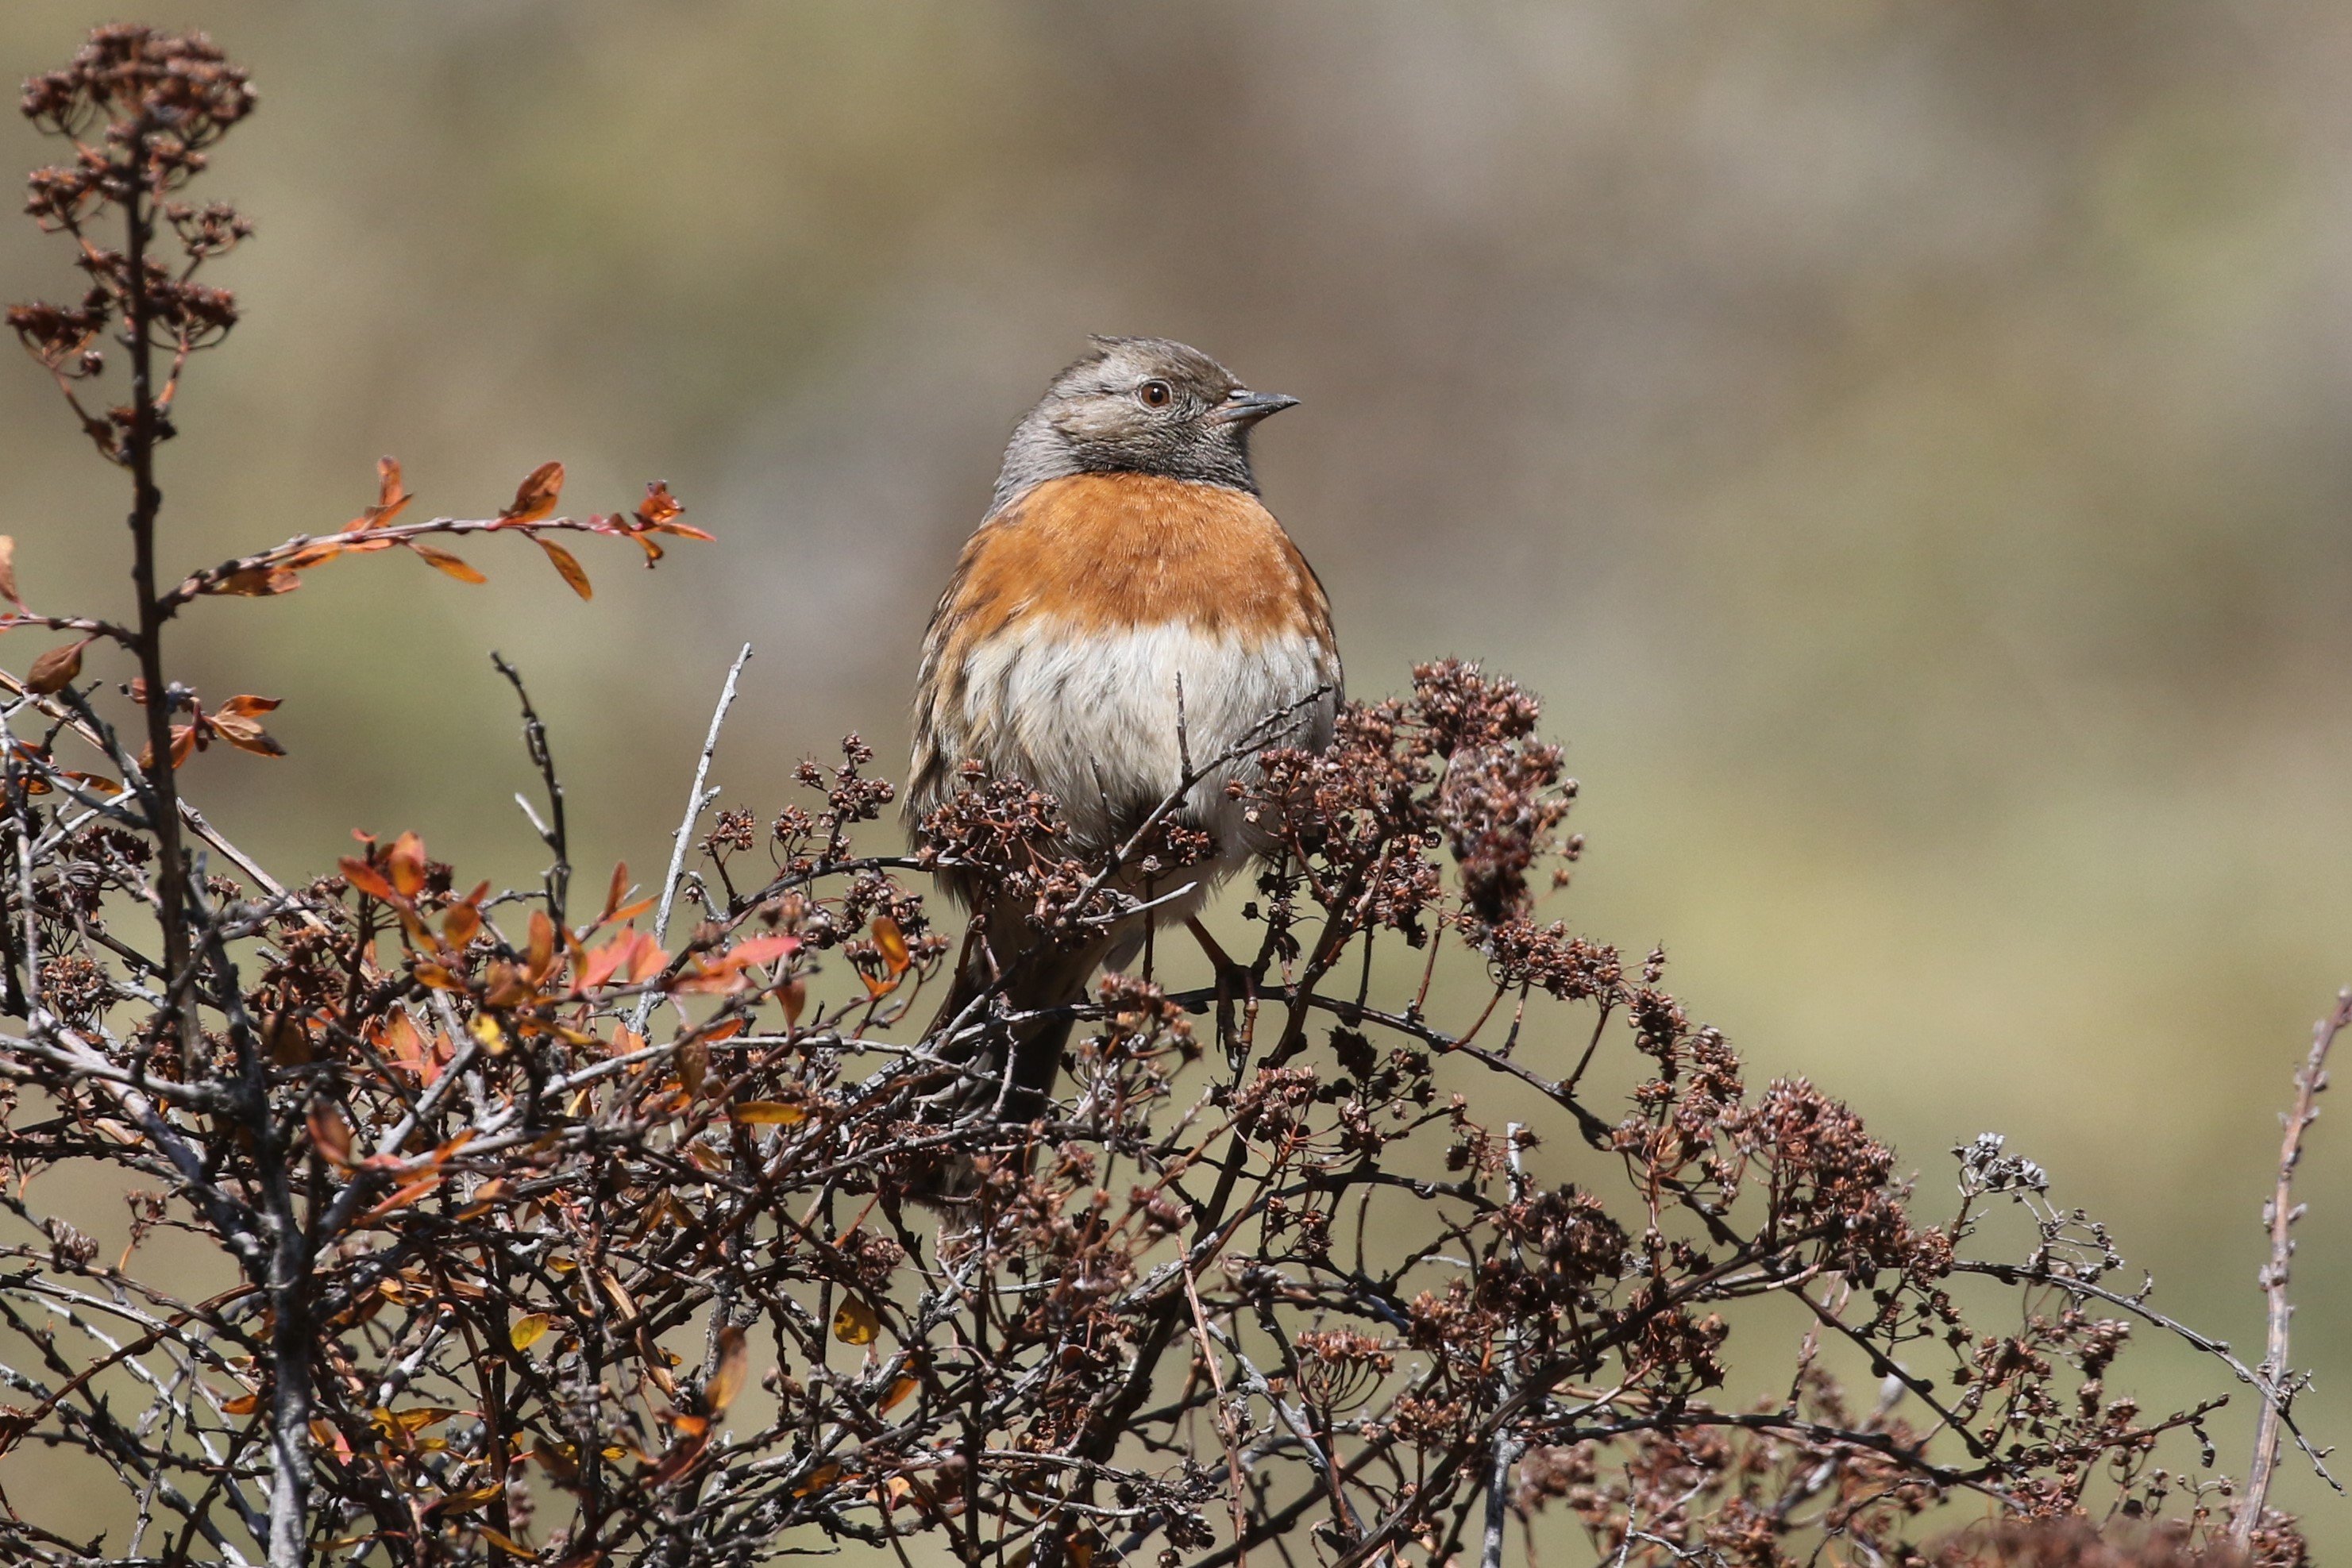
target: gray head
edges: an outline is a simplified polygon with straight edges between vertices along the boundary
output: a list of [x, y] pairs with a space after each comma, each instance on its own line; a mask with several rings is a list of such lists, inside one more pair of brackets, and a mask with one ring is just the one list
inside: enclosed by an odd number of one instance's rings
[[1246, 444], [1256, 422], [1298, 401], [1284, 394], [1249, 392], [1227, 369], [1192, 347], [1163, 339], [1095, 337], [1095, 350], [1061, 371], [1011, 437], [992, 503], [992, 511], [1039, 482], [1078, 474], [1132, 471], [1256, 492]]

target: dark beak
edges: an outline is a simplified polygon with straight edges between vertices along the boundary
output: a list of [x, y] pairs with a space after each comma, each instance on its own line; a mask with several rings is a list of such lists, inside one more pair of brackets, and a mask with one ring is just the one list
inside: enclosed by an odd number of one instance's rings
[[1248, 425], [1297, 403], [1301, 400], [1286, 394], [1236, 390], [1211, 416], [1221, 422]]

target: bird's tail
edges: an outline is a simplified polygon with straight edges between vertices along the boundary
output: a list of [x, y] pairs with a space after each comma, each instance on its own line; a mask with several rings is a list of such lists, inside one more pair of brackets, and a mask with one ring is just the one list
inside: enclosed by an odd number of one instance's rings
[[[1025, 1125], [1046, 1113], [1074, 1019], [1066, 1016], [989, 1026], [988, 1016], [999, 1010], [1016, 1016], [1067, 1007], [1085, 998], [1087, 983], [1110, 945], [1098, 941], [1066, 947], [1047, 943], [1029, 929], [1017, 910], [1005, 910], [1003, 918], [984, 921], [982, 937], [970, 942], [944, 1001], [925, 1033], [942, 1059], [964, 1070], [961, 1082], [936, 1099], [930, 1118], [947, 1126], [982, 1113], [997, 1124]], [[932, 1177], [916, 1182], [915, 1197], [927, 1202], [957, 1198], [969, 1191], [977, 1176], [969, 1155], [958, 1150], [939, 1161]]]

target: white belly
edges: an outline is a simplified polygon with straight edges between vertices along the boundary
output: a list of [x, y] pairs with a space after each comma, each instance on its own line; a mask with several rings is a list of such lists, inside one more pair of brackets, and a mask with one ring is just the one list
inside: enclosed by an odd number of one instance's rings
[[1225, 798], [1226, 780], [1253, 773], [1255, 753], [1274, 746], [1328, 746], [1337, 705], [1338, 663], [1307, 637], [1209, 635], [1181, 622], [1113, 632], [1078, 632], [1039, 619], [982, 643], [969, 660], [961, 718], [967, 756], [1024, 779], [1058, 798], [1078, 853], [1099, 853], [1118, 844], [1194, 769], [1237, 750], [1241, 752], [1192, 786], [1182, 811], [1185, 821], [1215, 835], [1222, 875], [1259, 845], [1245, 830], [1242, 806]]

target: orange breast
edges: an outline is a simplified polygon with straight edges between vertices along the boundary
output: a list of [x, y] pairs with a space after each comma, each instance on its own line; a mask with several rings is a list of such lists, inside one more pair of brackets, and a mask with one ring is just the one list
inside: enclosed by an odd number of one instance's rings
[[1111, 474], [1071, 476], [1037, 485], [982, 526], [971, 539], [940, 610], [932, 638], [952, 668], [971, 639], [988, 636], [1030, 616], [1050, 618], [1084, 632], [1181, 622], [1205, 632], [1250, 636], [1303, 635], [1328, 648], [1332, 643], [1328, 601], [1303, 557], [1263, 504], [1247, 492], [1142, 475]]

